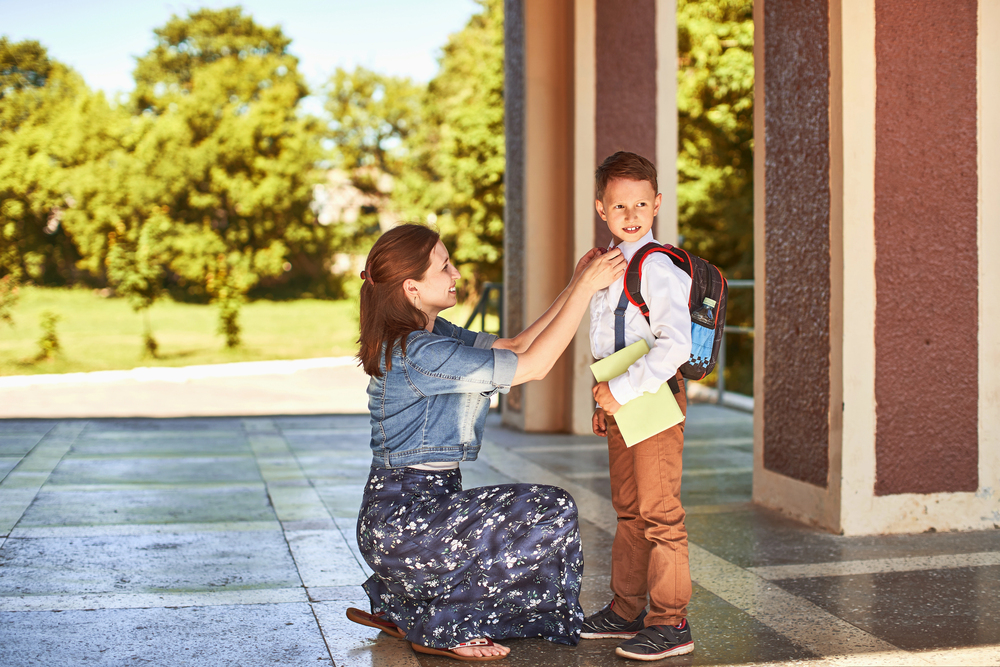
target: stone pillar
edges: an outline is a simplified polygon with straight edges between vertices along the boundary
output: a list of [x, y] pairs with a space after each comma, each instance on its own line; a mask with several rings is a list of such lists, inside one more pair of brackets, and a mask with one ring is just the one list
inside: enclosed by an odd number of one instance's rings
[[[573, 272], [572, 186], [573, 162], [573, 0], [507, 0], [505, 7], [507, 162], [507, 194], [505, 252], [505, 299], [507, 335], [516, 334], [542, 314], [564, 288]], [[569, 427], [570, 382], [567, 360], [563, 357], [543, 380], [516, 387], [504, 398], [503, 420], [506, 425], [528, 431], [566, 431]]]
[[998, 121], [996, 48], [978, 37], [1000, 28], [994, 3], [893, 0], [806, 0], [794, 4], [759, 0], [755, 6], [756, 60], [756, 251], [757, 256], [754, 501], [834, 531], [855, 534], [982, 528], [1000, 524], [1000, 450], [998, 436], [997, 294], [1000, 279], [988, 261], [997, 246], [996, 175]]
[[[576, 260], [594, 245], [608, 245], [611, 233], [595, 213], [593, 173], [598, 163], [616, 150], [632, 150], [658, 162], [660, 189], [664, 196], [656, 231], [661, 241], [676, 241], [676, 163], [677, 141], [676, 88], [676, 0], [635, 0], [624, 4], [613, 0], [508, 0], [506, 6], [507, 220], [505, 273], [508, 333], [516, 333], [544, 311], [570, 277]], [[590, 347], [585, 319], [568, 353], [545, 381], [514, 389], [505, 401], [504, 423], [527, 430], [558, 430], [589, 434], [593, 409]]]

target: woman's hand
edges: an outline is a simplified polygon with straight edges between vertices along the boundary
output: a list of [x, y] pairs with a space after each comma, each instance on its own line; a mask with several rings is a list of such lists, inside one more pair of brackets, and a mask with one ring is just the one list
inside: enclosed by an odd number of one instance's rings
[[[619, 249], [615, 248], [594, 256], [589, 259], [583, 268], [577, 283], [591, 294], [612, 284], [615, 280], [623, 275], [627, 267], [627, 263]], [[582, 263], [587, 255], [579, 261]], [[580, 267], [578, 263], [578, 271]]]
[[584, 255], [581, 258], [576, 265], [573, 276], [571, 280], [571, 285], [577, 282], [585, 269], [594, 258], [604, 254], [607, 250], [604, 248], [595, 247], [590, 250]]

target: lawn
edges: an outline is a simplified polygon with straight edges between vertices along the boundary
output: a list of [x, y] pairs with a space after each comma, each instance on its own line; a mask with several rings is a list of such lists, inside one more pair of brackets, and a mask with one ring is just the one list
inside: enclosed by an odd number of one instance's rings
[[[12, 312], [14, 327], [0, 322], [0, 375], [10, 375], [128, 369], [139, 366], [172, 366], [283, 359], [294, 359], [352, 355], [356, 353], [357, 325], [357, 306], [354, 302], [305, 299], [287, 302], [258, 301], [245, 304], [241, 310], [242, 346], [232, 350], [225, 349], [224, 338], [216, 333], [218, 316], [214, 306], [179, 303], [164, 298], [148, 311], [153, 333], [159, 345], [158, 358], [143, 356], [142, 316], [134, 312], [125, 299], [105, 298], [91, 290], [25, 287]], [[46, 310], [60, 317], [56, 328], [62, 351], [54, 360], [38, 361], [41, 316]]]
[[[130, 369], [139, 366], [180, 366], [250, 361], [346, 356], [353, 356], [357, 350], [357, 302], [307, 299], [280, 302], [258, 301], [244, 304], [240, 313], [242, 345], [234, 350], [225, 349], [223, 337], [217, 334], [218, 314], [215, 306], [178, 303], [164, 298], [150, 309], [149, 316], [154, 336], [159, 345], [157, 358], [143, 356], [142, 316], [134, 312], [125, 299], [106, 298], [91, 290], [77, 289], [24, 287], [12, 312], [14, 327], [0, 322], [0, 376]], [[62, 352], [52, 360], [37, 360], [42, 330], [40, 320], [45, 311], [59, 316], [56, 329]], [[458, 306], [441, 315], [463, 325], [472, 306]], [[497, 327], [494, 316], [487, 318], [487, 326]]]

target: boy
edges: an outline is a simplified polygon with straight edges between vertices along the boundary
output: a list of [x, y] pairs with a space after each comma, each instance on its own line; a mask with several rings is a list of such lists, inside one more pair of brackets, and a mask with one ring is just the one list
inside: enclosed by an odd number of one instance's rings
[[[584, 621], [582, 638], [626, 638], [615, 651], [622, 657], [649, 661], [692, 652], [694, 645], [686, 617], [691, 591], [686, 530], [680, 498], [684, 421], [627, 449], [613, 416], [622, 405], [645, 392], [654, 392], [668, 380], [683, 413], [687, 414], [683, 380], [677, 369], [690, 358], [691, 328], [688, 300], [692, 279], [661, 253], [652, 253], [643, 263], [640, 290], [649, 308], [649, 323], [637, 307], [628, 302], [624, 314], [624, 339], [616, 342], [615, 309], [620, 307], [624, 277], [596, 293], [591, 302], [590, 339], [594, 358], [603, 359], [622, 347], [644, 338], [651, 350], [625, 373], [593, 388], [598, 407], [593, 416], [594, 433], [608, 438], [612, 501], [619, 520], [612, 548], [611, 603]], [[627, 260], [642, 246], [653, 240], [651, 228], [661, 202], [654, 164], [635, 153], [619, 152], [606, 159], [596, 171], [597, 198], [595, 206]]]

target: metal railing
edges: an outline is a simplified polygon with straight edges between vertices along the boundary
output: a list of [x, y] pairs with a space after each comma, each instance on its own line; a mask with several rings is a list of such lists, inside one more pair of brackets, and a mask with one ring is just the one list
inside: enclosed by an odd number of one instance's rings
[[489, 295], [495, 291], [498, 295], [496, 300], [499, 323], [499, 329], [496, 333], [501, 336], [504, 330], [503, 325], [504, 302], [503, 299], [503, 283], [497, 282], [485, 282], [483, 286], [482, 292], [478, 301], [473, 311], [464, 326], [464, 328], [469, 328], [473, 323], [477, 316], [481, 317], [480, 329], [486, 331], [486, 319], [487, 309], [490, 303]]
[[[724, 332], [724, 337], [720, 347], [719, 354], [716, 365], [717, 375], [717, 384], [716, 388], [717, 392], [716, 402], [721, 405], [725, 391], [726, 344], [725, 336], [731, 334], [754, 334], [754, 327], [726, 325]], [[729, 289], [754, 289], [754, 279], [742, 279], [740, 280], [729, 280], [728, 285]]]

